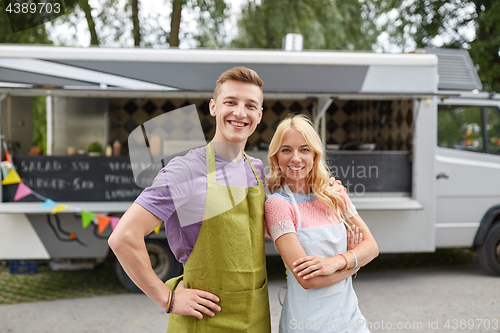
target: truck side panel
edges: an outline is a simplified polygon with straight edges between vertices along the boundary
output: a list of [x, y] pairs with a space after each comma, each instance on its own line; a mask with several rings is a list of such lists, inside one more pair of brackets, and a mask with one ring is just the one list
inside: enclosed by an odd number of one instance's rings
[[10, 260], [43, 259], [50, 259], [50, 256], [47, 250], [35, 229], [25, 214], [0, 214], [0, 259], [5, 260]]

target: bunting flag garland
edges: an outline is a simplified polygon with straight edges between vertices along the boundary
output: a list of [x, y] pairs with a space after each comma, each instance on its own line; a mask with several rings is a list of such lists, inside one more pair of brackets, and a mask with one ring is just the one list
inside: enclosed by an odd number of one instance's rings
[[119, 217], [111, 217], [111, 221], [110, 221], [112, 229], [113, 230], [115, 229], [120, 219]]
[[22, 182], [20, 182], [17, 189], [14, 197], [14, 201], [17, 201], [31, 194], [33, 191], [27, 186]]
[[154, 230], [155, 234], [158, 234], [160, 232], [161, 226], [161, 222]]
[[2, 177], [5, 178], [6, 178], [9, 173], [11, 169], [9, 168], [5, 168], [3, 167], [1, 168], [2, 172]]
[[11, 163], [13, 163], [13, 161], [9, 153], [7, 145], [5, 140], [5, 136], [3, 134], [1, 137], [5, 153], [6, 160]]
[[9, 162], [13, 163], [13, 161], [7, 149], [5, 149], [6, 160]]
[[[113, 230], [114, 230], [121, 219], [118, 217], [114, 217], [99, 215], [89, 211], [84, 211], [77, 207], [72, 207], [58, 203], [49, 198], [47, 198], [34, 191], [23, 182], [16, 170], [11, 156], [8, 151], [4, 138], [0, 135], [0, 140], [3, 144], [6, 158], [6, 161], [0, 161], [1, 174], [3, 178], [1, 184], [4, 185], [18, 184], [13, 200], [18, 201], [27, 196], [32, 195], [44, 202], [40, 207], [40, 209], [52, 209], [52, 214], [56, 214], [65, 210], [71, 209], [81, 212], [82, 228], [87, 228], [97, 215], [97, 225], [99, 233], [103, 233], [104, 231], [110, 223]], [[69, 238], [76, 241], [77, 238], [75, 233], [71, 233]], [[155, 232], [159, 231], [161, 225], [155, 229]]]
[[63, 211], [69, 209], [69, 206], [60, 204], [57, 204], [55, 208], [52, 210], [52, 214], [55, 214], [61, 211]]
[[21, 179], [19, 175], [15, 169], [11, 169], [5, 178], [3, 179], [2, 184], [2, 185], [6, 185], [20, 183], [21, 181]]
[[48, 208], [52, 208], [57, 206], [58, 204], [49, 198], [47, 198], [44, 202], [40, 208], [43, 209]]
[[99, 215], [97, 215], [98, 227], [99, 233], [102, 233], [106, 228], [109, 224], [111, 220], [111, 217], [107, 216]]
[[94, 213], [86, 211], [82, 211], [81, 213], [82, 225], [84, 229], [88, 227], [88, 226], [93, 220], [96, 215]]

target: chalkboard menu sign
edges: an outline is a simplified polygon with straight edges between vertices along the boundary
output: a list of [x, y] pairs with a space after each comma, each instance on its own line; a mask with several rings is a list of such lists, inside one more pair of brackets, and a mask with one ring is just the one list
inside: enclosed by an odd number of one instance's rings
[[329, 166], [331, 175], [342, 181], [342, 185], [346, 187], [348, 194], [362, 195], [368, 192], [388, 192], [411, 193], [412, 175], [412, 164], [410, 160], [410, 153], [407, 151], [362, 151], [355, 152], [345, 151], [328, 151], [326, 155], [326, 160]]
[[[142, 192], [142, 188], [138, 187], [134, 181], [129, 156], [116, 156], [112, 157], [98, 156], [94, 157], [86, 156], [28, 156], [18, 155], [13, 158], [14, 164], [24, 184], [39, 194], [55, 201], [71, 202], [78, 201], [134, 201], [138, 195]], [[12, 202], [18, 185], [3, 185], [2, 190], [4, 202]], [[40, 199], [30, 195], [17, 202], [27, 202], [40, 201]]]

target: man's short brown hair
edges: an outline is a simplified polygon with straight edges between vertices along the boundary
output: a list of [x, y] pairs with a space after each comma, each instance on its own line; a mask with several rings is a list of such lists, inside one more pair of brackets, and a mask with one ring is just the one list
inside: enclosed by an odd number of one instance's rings
[[254, 70], [244, 67], [235, 67], [222, 73], [216, 83], [216, 87], [214, 91], [213, 97], [214, 101], [220, 93], [221, 85], [225, 82], [230, 80], [251, 83], [256, 85], [262, 90], [262, 86], [263, 82], [259, 76]]

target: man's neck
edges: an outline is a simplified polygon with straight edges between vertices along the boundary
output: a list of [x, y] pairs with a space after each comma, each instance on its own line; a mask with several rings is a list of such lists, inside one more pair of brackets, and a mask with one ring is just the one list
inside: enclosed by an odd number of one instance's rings
[[[241, 146], [237, 144], [233, 143], [216, 141], [215, 137], [213, 143], [215, 153], [218, 155], [235, 162], [239, 161], [243, 155], [243, 150]], [[244, 143], [243, 146], [244, 148]]]

